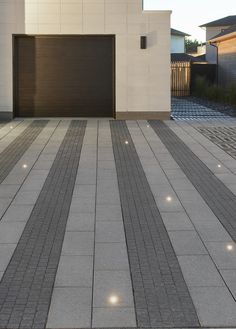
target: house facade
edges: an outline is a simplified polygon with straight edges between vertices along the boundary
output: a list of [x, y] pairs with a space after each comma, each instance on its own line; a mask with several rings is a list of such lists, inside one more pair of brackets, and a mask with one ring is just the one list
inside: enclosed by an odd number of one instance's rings
[[[224, 30], [225, 30], [236, 24], [236, 15], [231, 15], [233, 16], [229, 16], [207, 23], [200, 26], [206, 30], [206, 41], [209, 41]], [[217, 62], [217, 51], [216, 47], [213, 46], [208, 43], [206, 45], [206, 61], [210, 63], [211, 64], [216, 64]]]
[[229, 28], [224, 30], [214, 37], [208, 41], [212, 44], [216, 46], [218, 51], [218, 81], [220, 85], [227, 86], [236, 86], [236, 24]]
[[171, 53], [185, 53], [185, 37], [190, 35], [172, 28], [171, 29]]
[[170, 11], [143, 11], [142, 0], [52, 0], [7, 0], [0, 2], [0, 119], [9, 119], [15, 116], [20, 117], [54, 117], [58, 116], [71, 117], [109, 117], [129, 119], [136, 118], [170, 118]]

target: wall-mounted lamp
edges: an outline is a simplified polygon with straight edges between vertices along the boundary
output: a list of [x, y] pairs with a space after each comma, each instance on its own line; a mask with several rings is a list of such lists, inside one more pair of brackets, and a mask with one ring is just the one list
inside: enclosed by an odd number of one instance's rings
[[147, 47], [147, 37], [145, 36], [141, 36], [140, 39], [140, 48], [142, 49], [146, 49]]

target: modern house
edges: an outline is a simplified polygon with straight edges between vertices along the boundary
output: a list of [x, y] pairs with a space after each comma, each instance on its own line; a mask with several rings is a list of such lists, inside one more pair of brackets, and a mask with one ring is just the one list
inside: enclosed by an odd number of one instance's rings
[[229, 85], [227, 86], [236, 85], [236, 24], [229, 28], [224, 30], [209, 40], [209, 43], [215, 46], [217, 50], [218, 56], [218, 80], [219, 84], [224, 85]]
[[170, 11], [143, 11], [142, 0], [43, 0], [30, 0], [12, 1], [0, 1], [0, 119], [9, 119], [15, 116], [20, 117], [45, 117], [49, 116], [80, 117], [146, 118], [170, 118]]
[[185, 39], [187, 36], [191, 36], [189, 34], [179, 31], [175, 29], [171, 28], [171, 53], [185, 53]]
[[[233, 16], [228, 16], [199, 26], [206, 29], [206, 41], [209, 41], [224, 30], [225, 30], [236, 24], [236, 15], [231, 15]], [[206, 61], [212, 64], [216, 64], [217, 62], [217, 51], [216, 47], [213, 46], [208, 43], [206, 47]]]

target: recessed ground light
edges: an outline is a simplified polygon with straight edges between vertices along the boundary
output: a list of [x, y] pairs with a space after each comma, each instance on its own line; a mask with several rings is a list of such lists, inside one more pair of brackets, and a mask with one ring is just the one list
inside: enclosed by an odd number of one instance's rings
[[226, 248], [227, 248], [228, 251], [233, 251], [234, 250], [234, 246], [232, 244], [228, 244]]
[[149, 126], [151, 125], [147, 125], [147, 128], [151, 127]]
[[130, 143], [127, 141], [125, 141], [125, 144], [128, 145]]
[[173, 201], [172, 200], [172, 198], [173, 197], [170, 196], [166, 197], [166, 201], [169, 202]]
[[109, 303], [113, 305], [117, 305], [119, 301], [119, 299], [117, 295], [111, 295], [109, 298]]
[[218, 163], [218, 168], [219, 168], [223, 167], [219, 164]]
[[22, 166], [24, 169], [28, 168], [28, 165], [27, 164], [23, 164]]
[[13, 129], [13, 126], [10, 126], [10, 129]]

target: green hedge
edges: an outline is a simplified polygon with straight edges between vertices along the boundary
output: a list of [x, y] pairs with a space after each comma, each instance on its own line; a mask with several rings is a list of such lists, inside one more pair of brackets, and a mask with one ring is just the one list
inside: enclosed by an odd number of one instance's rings
[[236, 106], [236, 86], [225, 87], [209, 84], [205, 78], [200, 76], [198, 76], [195, 81], [193, 95], [197, 97], [205, 98], [209, 100], [222, 103], [231, 105]]

